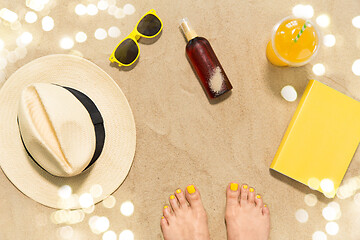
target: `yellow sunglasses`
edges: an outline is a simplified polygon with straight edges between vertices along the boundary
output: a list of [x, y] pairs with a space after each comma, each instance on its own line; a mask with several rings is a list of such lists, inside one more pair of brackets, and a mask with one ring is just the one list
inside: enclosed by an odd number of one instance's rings
[[160, 18], [156, 14], [156, 10], [152, 9], [144, 15], [138, 22], [133, 31], [125, 38], [119, 43], [112, 53], [109, 59], [112, 63], [116, 62], [120, 66], [129, 66], [133, 64], [138, 58], [140, 54], [140, 49], [137, 41], [140, 37], [149, 38], [153, 38], [157, 36], [161, 31], [163, 27], [163, 24]]

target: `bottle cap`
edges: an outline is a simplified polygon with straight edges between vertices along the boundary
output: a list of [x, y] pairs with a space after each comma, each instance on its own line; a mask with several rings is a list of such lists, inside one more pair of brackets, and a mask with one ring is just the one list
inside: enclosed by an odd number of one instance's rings
[[198, 36], [194, 30], [192, 28], [188, 19], [189, 18], [184, 18], [180, 20], [180, 27], [182, 30], [187, 40], [188, 41], [189, 41], [194, 38]]

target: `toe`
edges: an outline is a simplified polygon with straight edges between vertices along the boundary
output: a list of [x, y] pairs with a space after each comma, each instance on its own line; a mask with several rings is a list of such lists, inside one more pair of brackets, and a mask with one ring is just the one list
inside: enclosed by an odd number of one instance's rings
[[261, 208], [263, 207], [263, 200], [261, 196], [260, 195], [256, 195], [255, 200], [256, 207]]
[[162, 215], [160, 222], [161, 227], [164, 231], [165, 228], [169, 226], [169, 225], [165, 217], [163, 216]]
[[240, 193], [240, 204], [243, 205], [247, 203], [248, 201], [248, 185], [244, 184], [241, 188]]
[[239, 197], [240, 193], [239, 184], [235, 182], [231, 182], [228, 186], [227, 188], [226, 195], [227, 206], [235, 206], [239, 204]]
[[251, 204], [255, 204], [255, 192], [254, 188], [250, 187], [249, 189], [248, 198], [248, 202]]
[[202, 206], [199, 190], [193, 185], [191, 185], [187, 186], [187, 187], [185, 196], [191, 207], [197, 207]]
[[176, 197], [174, 196], [176, 195], [170, 195], [169, 200], [171, 206], [175, 213], [179, 208], [179, 203]]
[[262, 209], [262, 212], [264, 216], [269, 216], [270, 214], [270, 213], [269, 209], [267, 205], [264, 205]]
[[169, 221], [172, 216], [173, 216], [173, 212], [171, 212], [171, 209], [166, 205], [165, 207], [164, 205], [163, 211], [163, 215], [166, 219], [168, 222], [169, 223], [171, 222]]
[[183, 191], [180, 188], [176, 190], [175, 194], [177, 199], [179, 203], [180, 208], [183, 207], [187, 207], [188, 205], [188, 204]]

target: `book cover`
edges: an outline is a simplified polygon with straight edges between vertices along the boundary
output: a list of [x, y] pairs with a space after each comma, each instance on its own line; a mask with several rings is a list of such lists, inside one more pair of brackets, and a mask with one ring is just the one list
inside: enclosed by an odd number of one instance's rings
[[360, 141], [360, 103], [353, 99], [315, 80], [310, 80], [281, 142], [270, 168], [325, 194], [328, 198], [333, 198], [340, 185]]

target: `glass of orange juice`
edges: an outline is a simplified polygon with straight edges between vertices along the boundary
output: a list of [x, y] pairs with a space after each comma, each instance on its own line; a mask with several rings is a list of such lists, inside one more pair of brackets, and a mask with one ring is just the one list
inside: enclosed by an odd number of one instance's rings
[[320, 46], [319, 41], [320, 37], [318, 29], [311, 21], [301, 18], [291, 16], [285, 18], [274, 26], [271, 39], [267, 45], [266, 54], [269, 61], [276, 66], [291, 66], [293, 67], [302, 66], [308, 63], [314, 58], [318, 51]]

